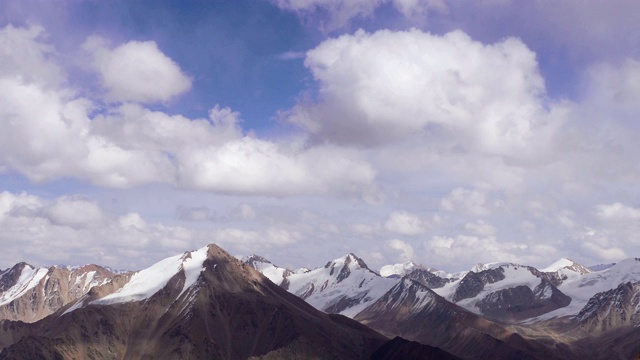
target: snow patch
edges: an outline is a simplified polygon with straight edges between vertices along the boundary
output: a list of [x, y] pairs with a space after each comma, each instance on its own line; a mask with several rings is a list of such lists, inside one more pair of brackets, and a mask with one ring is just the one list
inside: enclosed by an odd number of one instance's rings
[[23, 295], [32, 288], [36, 287], [41, 280], [45, 277], [48, 272], [48, 268], [42, 268], [36, 269], [29, 266], [25, 266], [22, 271], [15, 285], [0, 295], [0, 306], [10, 303]]
[[575, 263], [567, 258], [563, 258], [555, 262], [546, 268], [542, 269], [539, 270], [542, 272], [556, 272], [564, 268], [566, 268], [574, 265]]
[[111, 304], [135, 301], [141, 301], [149, 298], [165, 287], [171, 278], [181, 270], [185, 270], [185, 284], [181, 293], [194, 284], [203, 268], [203, 263], [208, 251], [208, 246], [198, 250], [167, 258], [133, 275], [128, 283], [116, 292], [108, 295], [100, 299], [92, 301], [91, 304]]

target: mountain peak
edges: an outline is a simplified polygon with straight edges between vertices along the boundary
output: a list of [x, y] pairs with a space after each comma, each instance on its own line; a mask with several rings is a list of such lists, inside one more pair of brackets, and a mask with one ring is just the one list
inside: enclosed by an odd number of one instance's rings
[[369, 269], [365, 262], [353, 253], [349, 253], [341, 257], [328, 262], [324, 267], [327, 268], [332, 268], [344, 266], [348, 266], [349, 268], [356, 269], [358, 268]]
[[115, 292], [92, 302], [98, 304], [110, 304], [134, 301], [140, 301], [150, 297], [165, 287], [172, 277], [182, 270], [184, 272], [185, 280], [181, 294], [183, 293], [196, 282], [200, 274], [204, 268], [204, 261], [211, 257], [211, 253], [216, 250], [217, 246], [211, 244], [197, 250], [190, 251], [164, 259], [149, 267], [134, 274], [129, 281], [121, 288]]
[[259, 255], [253, 254], [244, 257], [240, 260], [245, 263], [246, 263], [255, 268], [255, 264], [258, 263], [268, 264], [272, 264], [272, 262], [267, 259], [266, 258]]
[[582, 274], [590, 273], [591, 270], [584, 266], [570, 259], [563, 257], [549, 266], [543, 269], [540, 269], [540, 271], [545, 272], [555, 272], [559, 271], [563, 269], [567, 269], [573, 271], [577, 273]]

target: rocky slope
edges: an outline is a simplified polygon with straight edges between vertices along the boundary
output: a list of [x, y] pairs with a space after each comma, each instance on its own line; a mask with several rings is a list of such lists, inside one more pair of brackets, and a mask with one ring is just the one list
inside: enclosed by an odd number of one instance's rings
[[422, 284], [405, 277], [373, 304], [355, 316], [355, 319], [389, 336], [396, 335], [425, 344], [439, 347], [465, 359], [534, 359], [543, 355], [550, 359], [555, 358], [542, 346], [535, 346], [525, 341], [519, 336], [498, 325], [449, 302]]

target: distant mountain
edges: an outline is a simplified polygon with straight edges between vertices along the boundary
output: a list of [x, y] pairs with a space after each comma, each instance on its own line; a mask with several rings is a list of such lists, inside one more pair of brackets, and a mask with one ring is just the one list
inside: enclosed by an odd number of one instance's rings
[[318, 309], [330, 313], [337, 313], [352, 317], [381, 296], [395, 284], [397, 280], [385, 278], [368, 268], [365, 262], [354, 254], [348, 254], [340, 258], [330, 261], [323, 267], [295, 272], [273, 266], [269, 261], [264, 258], [260, 261], [256, 261], [259, 257], [244, 259], [248, 264], [264, 274], [278, 285], [303, 299]]
[[[388, 288], [388, 292], [369, 291], [369, 299], [364, 307], [351, 287], [329, 288], [329, 284], [338, 283], [325, 271], [345, 262], [344, 257], [329, 262], [326, 267], [304, 273], [306, 287], [298, 286], [290, 290], [324, 311], [333, 310], [325, 305], [333, 299], [356, 299], [350, 310], [342, 312], [390, 336], [402, 336], [422, 343], [440, 347], [464, 358], [478, 358], [478, 346], [486, 350], [479, 358], [516, 358], [522, 357], [579, 359], [584, 358], [607, 358], [607, 354], [618, 354], [623, 358], [636, 354], [640, 349], [634, 340], [640, 340], [640, 333], [635, 326], [640, 315], [635, 313], [635, 287], [640, 281], [640, 262], [632, 258], [596, 272], [565, 257], [542, 269], [511, 263], [499, 263], [479, 264], [466, 272], [451, 274], [421, 266], [411, 262], [385, 266], [380, 269], [388, 280], [396, 281], [391, 285], [375, 286], [372, 280], [367, 287], [378, 290]], [[630, 305], [623, 310], [611, 311], [622, 303]], [[289, 288], [288, 280], [283, 282], [283, 288]], [[324, 302], [309, 297], [314, 294]], [[315, 292], [300, 291], [301, 288]], [[622, 338], [615, 334], [626, 334]], [[324, 288], [317, 284], [327, 284]]]
[[94, 287], [81, 298], [33, 324], [4, 320], [0, 327], [0, 358], [17, 359], [85, 359], [223, 359], [286, 359], [297, 358], [358, 359], [375, 358], [381, 354], [415, 354], [417, 359], [455, 358], [441, 350], [427, 345], [418, 345], [402, 339], [389, 340], [380, 334], [346, 317], [323, 313], [273, 283], [246, 264], [234, 258], [215, 245], [210, 245], [201, 249], [167, 258], [129, 277], [117, 276], [105, 284]]
[[554, 358], [541, 346], [532, 354], [527, 353], [530, 346], [519, 336], [492, 322], [487, 320], [449, 302], [418, 282], [405, 277], [373, 304], [355, 316], [355, 319], [389, 336], [395, 335], [444, 349], [462, 358], [469, 359], [534, 359], [543, 354], [550, 359]]

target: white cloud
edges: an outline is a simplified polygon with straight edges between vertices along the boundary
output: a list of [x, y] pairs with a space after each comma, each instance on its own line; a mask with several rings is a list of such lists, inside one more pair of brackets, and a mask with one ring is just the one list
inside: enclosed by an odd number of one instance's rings
[[63, 82], [64, 78], [60, 69], [56, 66], [48, 61], [48, 58], [55, 55], [55, 49], [39, 40], [44, 37], [44, 30], [42, 27], [34, 26], [27, 28], [16, 28], [11, 25], [8, 25], [0, 30], [0, 73], [2, 77], [11, 78], [15, 81], [25, 84], [31, 84], [36, 83], [46, 87], [58, 86]]
[[474, 222], [469, 222], [464, 225], [465, 229], [475, 235], [487, 237], [488, 236], [494, 236], [496, 233], [496, 228], [489, 223], [483, 220], [478, 220]]
[[160, 51], [155, 41], [131, 41], [111, 49], [107, 45], [104, 39], [97, 37], [90, 37], [83, 47], [94, 57], [94, 66], [101, 76], [104, 85], [108, 91], [108, 98], [115, 101], [129, 101], [145, 103], [165, 102], [191, 88], [191, 80], [184, 74], [176, 63]]
[[186, 250], [198, 248], [212, 242], [220, 244], [230, 251], [241, 251], [245, 253], [268, 249], [277, 249], [297, 243], [302, 237], [298, 231], [274, 225], [258, 230], [251, 230], [233, 227], [217, 228], [192, 228], [148, 222], [138, 212], [130, 212], [119, 216], [106, 211], [94, 201], [81, 196], [63, 196], [50, 200], [25, 193], [13, 193], [5, 191], [0, 193], [0, 240], [3, 250], [0, 254], [0, 267], [10, 266], [19, 261], [31, 262], [35, 265], [62, 263], [77, 265], [87, 262], [124, 268], [137, 269], [147, 266], [163, 258]]
[[51, 205], [43, 208], [42, 212], [53, 224], [63, 226], [68, 226], [80, 228], [100, 225], [105, 220], [105, 215], [99, 206], [95, 203], [83, 197], [75, 196], [64, 196], [59, 198]]
[[440, 36], [415, 30], [393, 32], [384, 29], [371, 34], [361, 30], [353, 34], [327, 40], [308, 53], [305, 63], [320, 85], [320, 97], [316, 103], [299, 103], [288, 115], [288, 121], [301, 127], [321, 141], [368, 146], [380, 145], [421, 134], [430, 142], [447, 142], [456, 148], [513, 158], [528, 158], [540, 156], [559, 123], [543, 108], [544, 82], [539, 73], [535, 56], [520, 40], [510, 38], [489, 46], [475, 41], [459, 30]]
[[485, 192], [478, 190], [472, 190], [458, 187], [458, 188], [453, 189], [447, 197], [441, 199], [440, 206], [441, 204], [442, 209], [453, 212], [457, 212], [471, 216], [482, 217], [490, 215], [492, 211], [492, 204], [487, 200], [487, 196]]
[[604, 219], [623, 220], [635, 220], [640, 219], [640, 209], [628, 206], [623, 204], [619, 202], [614, 202], [616, 203], [599, 205], [596, 208], [597, 214], [600, 218]]
[[448, 7], [445, 2], [445, 0], [392, 0], [393, 5], [395, 6], [398, 11], [408, 18], [427, 15], [428, 11], [446, 12], [448, 11]]
[[387, 242], [387, 246], [393, 250], [399, 252], [400, 258], [402, 262], [406, 262], [414, 260], [414, 251], [412, 246], [408, 243], [398, 239], [394, 239]]
[[379, 7], [386, 4], [390, 4], [405, 17], [411, 18], [426, 15], [428, 11], [446, 12], [448, 8], [444, 0], [271, 0], [280, 8], [306, 15], [310, 14], [317, 17], [318, 13], [327, 13], [328, 17], [328, 24], [322, 24], [328, 30], [333, 30], [347, 25], [349, 21], [355, 18], [371, 17]]
[[434, 236], [430, 239], [424, 242], [425, 256], [428, 261], [429, 266], [433, 266], [441, 268], [449, 268], [453, 264], [472, 264], [480, 262], [494, 262], [497, 258], [500, 261], [510, 261], [518, 263], [527, 263], [527, 252], [530, 247], [526, 244], [502, 241], [498, 241], [496, 237], [491, 236], [487, 237], [483, 237], [464, 235], [457, 235], [455, 236]]
[[417, 215], [404, 211], [395, 211], [390, 214], [389, 219], [385, 222], [385, 227], [388, 231], [403, 235], [413, 236], [421, 234], [425, 232], [428, 225], [429, 224]]
[[263, 231], [248, 230], [233, 228], [225, 228], [214, 231], [214, 236], [216, 240], [224, 246], [228, 246], [246, 253], [255, 253], [276, 247], [288, 246], [297, 242], [300, 238], [300, 234], [294, 231], [278, 228], [268, 228]]
[[620, 65], [616, 65], [608, 63], [602, 63], [595, 66], [590, 69], [590, 80], [591, 78], [590, 91], [591, 101], [598, 103], [614, 104], [619, 107], [628, 108], [635, 108], [635, 110], [640, 110], [640, 106], [637, 101], [640, 97], [640, 61], [633, 59], [627, 59]]
[[611, 246], [603, 247], [597, 244], [589, 242], [586, 242], [582, 244], [583, 249], [584, 248], [592, 254], [596, 258], [600, 259], [604, 261], [611, 261], [616, 262], [627, 257], [624, 251], [618, 247], [609, 247]]
[[[246, 135], [240, 127], [239, 114], [226, 107], [213, 106], [207, 119], [189, 119], [183, 116], [149, 110], [138, 104], [127, 103], [110, 107], [93, 117], [89, 116], [95, 105], [89, 100], [78, 97], [66, 88], [25, 82], [22, 73], [30, 76], [29, 68], [10, 65], [6, 73], [0, 73], [0, 92], [6, 95], [0, 98], [0, 114], [4, 127], [0, 135], [0, 163], [4, 169], [21, 173], [33, 181], [43, 182], [66, 177], [85, 179], [99, 186], [126, 188], [149, 183], [166, 183], [177, 187], [216, 192], [258, 195], [293, 195], [303, 193], [348, 193], [365, 195], [370, 192], [376, 173], [358, 152], [329, 145], [308, 147], [300, 139], [287, 144]], [[125, 63], [129, 57], [146, 56], [163, 71], [167, 72], [167, 80], [160, 73], [148, 84], [131, 73], [126, 76], [127, 81], [143, 81], [139, 88], [132, 87], [141, 97], [122, 93], [118, 86], [129, 88], [128, 84], [121, 83], [112, 89], [120, 100], [163, 100], [178, 93], [181, 74], [153, 44], [130, 42], [111, 51], [99, 44], [94, 46], [97, 56], [109, 66], [111, 60]], [[30, 49], [22, 54], [24, 62], [42, 68], [52, 67], [46, 73], [62, 71], [47, 57], [49, 47], [40, 44], [39, 31], [23, 30], [22, 36], [15, 36], [16, 29], [8, 27], [0, 31], [0, 38], [9, 36], [23, 48]], [[0, 64], [14, 62], [15, 54], [0, 53]], [[162, 93], [147, 92], [154, 89]], [[22, 72], [13, 74], [9, 70]]]
[[323, 10], [329, 12], [329, 19], [328, 30], [333, 30], [347, 24], [350, 19], [357, 17], [367, 17], [371, 16], [377, 7], [388, 0], [272, 0], [279, 8], [303, 14], [313, 13], [319, 10]]

